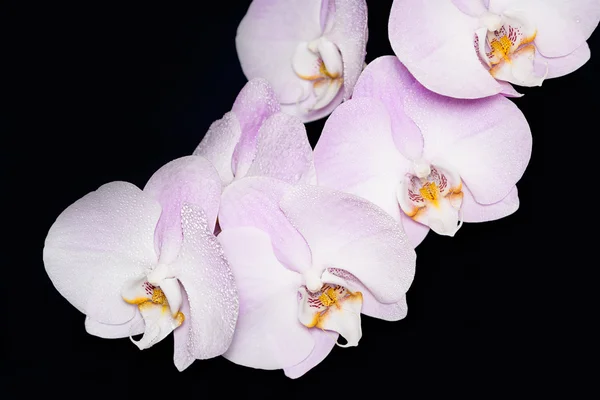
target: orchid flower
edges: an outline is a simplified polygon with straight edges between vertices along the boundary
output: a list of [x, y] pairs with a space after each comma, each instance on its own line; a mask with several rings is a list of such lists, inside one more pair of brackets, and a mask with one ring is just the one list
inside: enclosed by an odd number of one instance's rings
[[378, 205], [403, 224], [413, 246], [417, 246], [425, 237], [430, 228], [440, 235], [453, 236], [464, 222], [482, 222], [502, 218], [515, 212], [519, 205], [516, 184], [524, 172], [531, 155], [532, 139], [528, 124], [524, 116], [510, 100], [501, 95], [475, 100], [458, 99], [441, 96], [424, 88], [394, 56], [385, 56], [372, 61], [364, 71], [355, 88], [353, 99], [341, 105], [328, 118], [314, 153], [318, 183], [363, 197]]
[[579, 69], [590, 57], [590, 50], [586, 42], [598, 24], [600, 17], [600, 2], [594, 0], [394, 0], [389, 21], [389, 37], [393, 50], [400, 60], [421, 84], [430, 90], [443, 95], [459, 98], [479, 98], [501, 93], [511, 96], [520, 96], [509, 83], [527, 87], [540, 86], [545, 79], [560, 77]]
[[231, 111], [226, 113], [223, 118], [214, 122], [194, 152], [194, 155], [203, 156], [211, 162], [217, 170], [224, 186], [229, 184], [246, 176], [270, 176], [293, 184], [299, 182], [314, 183], [316, 179], [312, 151], [304, 125], [298, 118], [282, 113], [275, 94], [267, 81], [259, 77], [248, 82], [237, 96]]
[[416, 256], [399, 224], [377, 206], [356, 196], [313, 185], [290, 185], [282, 181], [266, 177], [249, 177], [231, 184], [223, 192], [219, 217], [223, 230], [218, 236], [236, 279], [240, 301], [240, 312], [232, 343], [224, 357], [237, 364], [262, 369], [282, 369], [289, 378], [297, 378], [321, 362], [333, 348], [340, 334], [346, 342], [343, 347], [356, 346], [362, 336], [360, 314], [393, 321], [401, 319], [407, 314], [405, 294], [413, 280]]
[[366, 0], [254, 0], [238, 28], [236, 39], [237, 52], [243, 72], [249, 80], [258, 77], [266, 78], [273, 87], [285, 113], [299, 117], [304, 123], [327, 116], [342, 100], [350, 98], [353, 88], [364, 66], [367, 38], [368, 37]]
[[[237, 292], [231, 271], [213, 232], [221, 195], [221, 184], [217, 173], [207, 160], [196, 156], [188, 156], [170, 162], [157, 171], [142, 190], [127, 182], [111, 182], [88, 194], [64, 210], [51, 227], [46, 238], [43, 256], [46, 270], [55, 287], [73, 306], [86, 315], [85, 326], [88, 333], [104, 338], [129, 337], [139, 349], [149, 348], [174, 331], [174, 363], [181, 372], [195, 360], [214, 357], [223, 353], [230, 344], [238, 313]], [[141, 339], [136, 341], [130, 337], [142, 333]]]

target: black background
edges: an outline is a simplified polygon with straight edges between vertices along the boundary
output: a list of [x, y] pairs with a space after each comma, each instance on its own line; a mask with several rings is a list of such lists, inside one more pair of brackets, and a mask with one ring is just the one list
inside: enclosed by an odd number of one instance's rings
[[[201, 398], [237, 395], [281, 398], [314, 396], [339, 397], [405, 396], [416, 391], [455, 394], [474, 392], [482, 399], [510, 386], [534, 393], [566, 383], [564, 372], [573, 372], [580, 363], [567, 361], [571, 354], [587, 357], [579, 339], [567, 339], [563, 332], [580, 334], [579, 319], [595, 317], [581, 312], [587, 294], [582, 285], [598, 261], [584, 258], [589, 239], [579, 224], [591, 227], [597, 219], [596, 172], [597, 101], [600, 41], [597, 31], [589, 41], [593, 58], [579, 70], [566, 77], [545, 81], [542, 88], [523, 89], [525, 97], [514, 100], [528, 118], [534, 136], [532, 161], [518, 185], [522, 207], [512, 216], [492, 223], [465, 224], [454, 239], [430, 234], [417, 249], [417, 274], [408, 295], [409, 312], [406, 319], [393, 323], [363, 317], [363, 337], [358, 348], [335, 348], [327, 359], [300, 379], [291, 381], [280, 371], [263, 371], [238, 366], [222, 358], [199, 361], [180, 374], [172, 363], [172, 335], [150, 349], [141, 352], [127, 339], [105, 340], [86, 334], [83, 316], [55, 290], [44, 269], [41, 254], [46, 233], [60, 212], [79, 198], [109, 181], [124, 180], [142, 187], [155, 170], [171, 160], [191, 153], [211, 123], [227, 112], [246, 81], [238, 62], [233, 38], [250, 1], [221, 1], [192, 5], [112, 5], [87, 2], [37, 5], [9, 2], [3, 4], [3, 72], [2, 151], [2, 188], [4, 273], [0, 280], [3, 295], [2, 342], [2, 391], [10, 398], [22, 398], [31, 390], [49, 394], [126, 398], [189, 394]], [[392, 0], [369, 0], [369, 36], [366, 61], [392, 53], [387, 36], [387, 21]], [[307, 125], [310, 142], [315, 145], [325, 119]], [[569, 390], [574, 390], [587, 380], [582, 374]], [[565, 289], [582, 287], [578, 294], [564, 296]]]

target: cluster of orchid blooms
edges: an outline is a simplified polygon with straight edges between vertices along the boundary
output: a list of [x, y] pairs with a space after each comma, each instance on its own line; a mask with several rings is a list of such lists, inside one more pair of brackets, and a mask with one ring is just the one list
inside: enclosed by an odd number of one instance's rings
[[[361, 338], [361, 314], [394, 322], [407, 316], [406, 294], [415, 275], [416, 248], [430, 230], [452, 237], [464, 222], [485, 222], [513, 214], [520, 205], [516, 186], [531, 156], [532, 138], [526, 118], [508, 97], [522, 96], [511, 86], [540, 86], [543, 80], [568, 74], [583, 65], [591, 55], [586, 41], [600, 20], [600, 3], [596, 0], [394, 0], [389, 21], [389, 38], [395, 55], [380, 57], [365, 65], [368, 30], [366, 0], [254, 0], [239, 26], [236, 42], [240, 63], [248, 80], [229, 112], [212, 124], [193, 154], [171, 161], [158, 170], [142, 189], [125, 182], [111, 182], [81, 198], [62, 212], [50, 229], [44, 246], [45, 269], [58, 291], [85, 316], [85, 330], [102, 338], [128, 337], [142, 350], [174, 333], [174, 364], [182, 371], [195, 360], [223, 356], [234, 363], [259, 369], [283, 369], [288, 377], [297, 378], [321, 362], [335, 346], [356, 346]], [[329, 115], [313, 152], [303, 124]]]

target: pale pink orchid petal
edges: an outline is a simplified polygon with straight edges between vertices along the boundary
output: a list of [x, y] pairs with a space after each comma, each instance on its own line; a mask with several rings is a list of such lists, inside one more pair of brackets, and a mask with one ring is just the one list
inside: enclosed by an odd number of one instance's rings
[[503, 218], [512, 214], [518, 210], [520, 204], [519, 200], [517, 187], [515, 185], [512, 189], [506, 196], [496, 203], [488, 204], [481, 204], [476, 201], [467, 187], [463, 185], [463, 201], [461, 209], [462, 213], [462, 217], [465, 222], [482, 222], [491, 221]]
[[304, 99], [308, 94], [308, 82], [297, 76], [292, 67], [292, 59], [298, 44], [302, 42], [309, 42], [320, 37], [322, 33], [320, 20], [321, 14], [321, 0], [291, 0], [284, 2], [276, 0], [254, 0], [239, 25], [236, 37], [236, 47], [243, 72], [249, 80], [256, 78], [264, 78], [269, 81], [276, 93], [281, 103], [292, 104]]
[[216, 168], [224, 186], [247, 175], [270, 176], [292, 183], [300, 182], [313, 183], [315, 178], [312, 150], [302, 121], [283, 113], [272, 89], [267, 81], [259, 77], [248, 82], [237, 97], [231, 112], [226, 113], [222, 119], [214, 122], [194, 152], [194, 154], [206, 157]]
[[223, 184], [229, 184], [234, 178], [234, 171], [232, 163], [233, 155], [237, 145], [240, 140], [242, 133], [239, 121], [234, 112], [230, 111], [225, 114], [222, 118], [213, 122], [204, 136], [202, 140], [192, 154], [208, 159], [218, 172]]
[[323, 272], [326, 268], [338, 268], [346, 271], [361, 281], [373, 294], [376, 299], [383, 303], [393, 303], [399, 301], [412, 283], [415, 266], [415, 253], [400, 225], [383, 210], [365, 199], [346, 193], [319, 186], [299, 185], [288, 191], [280, 202], [280, 206], [284, 213], [305, 239], [311, 250], [313, 267]]
[[367, 5], [365, 0], [335, 0], [335, 6], [331, 17], [333, 22], [330, 30], [325, 32], [325, 36], [333, 43], [337, 46], [342, 56], [343, 64], [343, 78], [344, 100], [348, 100], [351, 96], [355, 85], [363, 69], [366, 55], [366, 45], [368, 37], [367, 14]]
[[313, 337], [315, 343], [312, 351], [308, 357], [298, 364], [284, 368], [284, 372], [286, 376], [292, 379], [296, 379], [300, 377], [320, 363], [326, 358], [335, 346], [339, 336], [338, 332], [318, 329], [310, 329], [310, 332]]
[[104, 185], [75, 202], [62, 212], [51, 227], [46, 238], [43, 255], [46, 272], [61, 295], [80, 311], [96, 322], [115, 325], [124, 324], [131, 320], [136, 314], [136, 307], [123, 301], [121, 290], [125, 282], [141, 277], [158, 262], [154, 246], [154, 231], [161, 212], [160, 204], [148, 194], [130, 183], [122, 182], [113, 182]]
[[477, 17], [486, 12], [488, 7], [484, 2], [483, 0], [451, 0], [454, 5], [462, 12], [470, 16]]
[[206, 216], [210, 229], [214, 231], [219, 206], [221, 190], [221, 182], [218, 173], [209, 161], [202, 157], [193, 155], [179, 158], [168, 163], [155, 172], [144, 187], [144, 191], [159, 202], [162, 207], [162, 213], [155, 232], [156, 253], [160, 255], [159, 261], [164, 264], [170, 264], [177, 256], [182, 240], [181, 210], [184, 203], [192, 204], [202, 208]]
[[392, 136], [390, 114], [383, 103], [375, 99], [359, 97], [339, 106], [326, 122], [314, 152], [317, 180], [319, 184], [363, 197], [382, 208], [399, 221], [400, 213], [396, 197], [396, 188], [403, 175], [409, 168], [409, 162], [397, 149]]
[[585, 42], [596, 28], [600, 19], [600, 3], [595, 0], [490, 0], [490, 11], [497, 14], [507, 14], [518, 13], [531, 22], [537, 29], [535, 44], [540, 53], [547, 57], [559, 57], [566, 56], [574, 51]]
[[263, 369], [281, 369], [299, 364], [310, 355], [316, 343], [308, 328], [299, 323], [296, 310], [298, 306], [298, 289], [302, 283], [300, 275], [283, 267], [275, 256], [269, 235], [254, 227], [247, 226], [238, 228], [224, 228], [218, 238], [226, 254], [237, 283], [240, 302], [239, 317], [231, 346], [223, 355], [226, 359], [241, 365]]
[[311, 266], [311, 255], [310, 250], [305, 240], [301, 235], [289, 222], [279, 207], [279, 203], [286, 191], [290, 190], [292, 186], [282, 181], [265, 177], [247, 177], [229, 185], [223, 192], [221, 200], [221, 207], [219, 213], [219, 222], [222, 230], [239, 227], [253, 226], [262, 230], [269, 235], [276, 255], [280, 262], [288, 268], [298, 272], [302, 272]]
[[476, 30], [480, 27], [479, 19], [465, 14], [450, 1], [426, 0], [395, 0], [392, 5], [389, 22], [389, 39], [395, 54], [417, 80], [430, 90], [443, 95], [469, 99], [485, 97], [499, 93], [503, 89], [484, 67], [478, 56], [474, 43]]
[[537, 75], [542, 75], [547, 72], [546, 79], [560, 77], [572, 73], [581, 67], [589, 60], [591, 55], [589, 45], [585, 43], [571, 53], [565, 56], [552, 58], [546, 57], [540, 54], [537, 54], [534, 61], [534, 67]]
[[262, 176], [276, 178], [292, 184], [300, 182], [309, 183], [314, 183], [316, 179], [315, 169], [313, 159], [313, 152], [307, 136], [305, 126], [298, 118], [282, 113], [277, 113], [266, 120], [260, 128], [255, 157], [247, 172], [246, 176]]
[[236, 46], [243, 71], [248, 79], [262, 77], [270, 82], [285, 112], [299, 118], [305, 123], [327, 116], [337, 105], [351, 97], [353, 88], [363, 67], [366, 53], [367, 29], [367, 12], [365, 0], [336, 1], [306, 0], [292, 0], [282, 3], [271, 0], [254, 0], [239, 26], [236, 38]]
[[378, 99], [386, 106], [391, 123], [392, 137], [397, 149], [409, 159], [418, 159], [421, 155], [423, 144], [423, 139], [420, 131], [413, 121], [404, 114], [403, 100], [413, 86], [417, 82], [407, 69], [398, 67], [398, 59], [394, 56], [382, 56], [369, 63], [361, 75], [354, 89], [353, 98], [368, 97]]
[[405, 213], [400, 210], [401, 216], [401, 223], [408, 238], [413, 248], [416, 248], [425, 238], [431, 229], [426, 225], [419, 223], [408, 217]]
[[523, 174], [531, 156], [532, 138], [529, 126], [522, 112], [509, 100], [500, 95], [472, 101], [445, 97], [416, 86], [405, 102], [405, 111], [420, 128], [424, 138], [424, 157], [434, 163], [436, 159], [452, 165], [477, 200], [483, 204], [490, 204], [499, 201], [507, 195]]
[[89, 334], [103, 338], [109, 339], [124, 338], [143, 333], [145, 328], [143, 318], [137, 309], [134, 317], [128, 322], [121, 324], [107, 324], [96, 321], [88, 316], [86, 316], [85, 323], [85, 329]]
[[[235, 281], [217, 238], [213, 235], [214, 227], [208, 219], [203, 208], [195, 204], [183, 203], [181, 210], [181, 227], [183, 234], [183, 241], [177, 259], [173, 262], [172, 269], [176, 272], [176, 276], [184, 290], [190, 314], [185, 315], [186, 323], [178, 328], [183, 331], [175, 339], [176, 364], [180, 370], [186, 366], [185, 358], [179, 358], [181, 354], [186, 354], [179, 347], [184, 346], [191, 359], [205, 359], [215, 357], [225, 352], [231, 343], [238, 314], [238, 299]], [[181, 367], [177, 364], [181, 361]]]

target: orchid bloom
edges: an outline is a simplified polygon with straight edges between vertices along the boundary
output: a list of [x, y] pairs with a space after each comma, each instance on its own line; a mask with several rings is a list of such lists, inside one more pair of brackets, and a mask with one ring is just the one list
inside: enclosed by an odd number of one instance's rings
[[242, 70], [248, 79], [261, 77], [267, 79], [273, 87], [284, 112], [299, 117], [304, 123], [327, 116], [342, 100], [350, 98], [354, 86], [364, 65], [368, 32], [367, 27], [367, 9], [365, 0], [254, 0], [237, 29], [236, 46]]
[[259, 77], [248, 82], [237, 96], [231, 111], [226, 113], [223, 118], [214, 122], [194, 152], [194, 155], [203, 156], [215, 166], [221, 178], [223, 187], [246, 176], [269, 176], [294, 184], [298, 182], [314, 183], [316, 179], [314, 168], [312, 149], [308, 140], [304, 124], [296, 117], [280, 112], [280, 107], [275, 94], [267, 81]]
[[[43, 255], [46, 271], [56, 288], [73, 306], [86, 315], [85, 326], [88, 333], [104, 338], [130, 337], [140, 350], [149, 348], [174, 331], [174, 363], [181, 372], [195, 360], [214, 357], [222, 354], [230, 345], [238, 313], [237, 291], [231, 271], [213, 232], [221, 195], [221, 184], [217, 173], [207, 160], [196, 156], [188, 156], [170, 162], [157, 171], [142, 190], [127, 182], [111, 182], [81, 198], [62, 212], [48, 232]], [[131, 337], [142, 333], [141, 340], [135, 341]]]
[[458, 99], [441, 96], [424, 88], [394, 56], [385, 56], [375, 60], [368, 65], [356, 86], [353, 98], [336, 109], [327, 121], [314, 153], [318, 183], [363, 197], [378, 205], [403, 224], [413, 246], [417, 246], [425, 237], [430, 228], [440, 235], [453, 236], [464, 222], [482, 222], [502, 218], [515, 212], [519, 205], [516, 184], [524, 172], [531, 155], [532, 139], [528, 124], [524, 116], [510, 100], [501, 95], [475, 100]]
[[341, 346], [356, 346], [362, 336], [360, 314], [393, 321], [401, 319], [407, 314], [405, 294], [413, 280], [416, 256], [399, 224], [377, 206], [356, 196], [313, 185], [290, 185], [282, 181], [266, 177], [249, 177], [231, 184], [223, 192], [219, 217], [223, 230], [218, 236], [237, 282], [240, 299], [240, 312], [232, 343], [224, 357], [237, 364], [262, 369], [282, 369], [289, 378], [297, 378], [321, 362], [332, 349], [341, 335], [347, 342]]
[[600, 17], [600, 2], [594, 0], [394, 0], [389, 18], [389, 37], [393, 50], [400, 60], [421, 84], [430, 90], [443, 95], [459, 98], [481, 98], [500, 93], [510, 96], [520, 96], [509, 83], [526, 87], [541, 86], [543, 80], [563, 76], [580, 68], [590, 57], [590, 50], [586, 42], [598, 24]]

